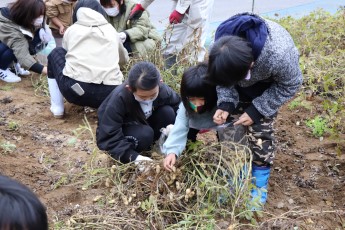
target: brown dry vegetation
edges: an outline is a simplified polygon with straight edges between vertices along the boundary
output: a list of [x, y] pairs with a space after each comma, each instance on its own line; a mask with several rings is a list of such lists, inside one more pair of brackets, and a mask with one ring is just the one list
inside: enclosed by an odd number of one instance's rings
[[[190, 146], [190, 151], [181, 158], [177, 170], [172, 174], [166, 172], [160, 167], [161, 156], [155, 155], [156, 160], [148, 172], [140, 173], [134, 165], [120, 165], [95, 148], [94, 135], [97, 124], [97, 115], [95, 111], [72, 105], [66, 103], [66, 117], [61, 120], [52, 118], [49, 109], [49, 99], [46, 95], [46, 82], [37, 75], [25, 78], [19, 84], [7, 84], [0, 81], [0, 148], [1, 154], [0, 173], [16, 179], [29, 186], [39, 197], [46, 206], [52, 229], [212, 229], [247, 229], [251, 227], [263, 229], [345, 229], [345, 172], [344, 95], [345, 57], [344, 10], [334, 16], [330, 16], [321, 11], [299, 20], [288, 18], [280, 21], [293, 35], [302, 55], [301, 64], [305, 79], [305, 85], [295, 99], [287, 104], [281, 109], [277, 119], [277, 155], [269, 184], [269, 196], [268, 201], [262, 213], [254, 214], [246, 211], [246, 198], [250, 185], [246, 184], [243, 189], [236, 192], [237, 201], [229, 199], [219, 202], [222, 198], [231, 197], [231, 193], [226, 188], [227, 180], [221, 166], [244, 166], [230, 159], [244, 158], [245, 152], [241, 149], [233, 150], [215, 143], [214, 133], [205, 133], [199, 138], [203, 144]], [[174, 86], [178, 86], [178, 79], [168, 79]], [[236, 153], [238, 157], [229, 157]]]

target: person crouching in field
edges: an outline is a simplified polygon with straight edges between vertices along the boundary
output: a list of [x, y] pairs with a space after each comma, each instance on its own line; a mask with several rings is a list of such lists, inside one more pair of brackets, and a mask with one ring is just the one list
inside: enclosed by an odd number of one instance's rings
[[125, 64], [128, 60], [128, 54], [121, 42], [117, 32], [105, 19], [106, 14], [100, 4], [94, 0], [80, 0], [76, 5], [73, 17], [74, 24], [65, 31], [62, 47], [55, 48], [48, 57], [48, 79], [49, 91], [51, 99], [51, 105], [50, 109], [55, 118], [59, 118], [63, 117], [64, 111], [64, 96], [68, 102], [78, 105], [98, 108], [103, 101], [110, 93], [115, 88], [123, 82], [123, 75], [120, 69], [120, 65]]
[[131, 10], [135, 6], [135, 2], [128, 0], [100, 0], [101, 5], [103, 6], [108, 16], [108, 20], [114, 27], [119, 33], [121, 39], [127, 51], [135, 57], [147, 58], [154, 52], [156, 47], [156, 43], [162, 39], [151, 22], [148, 13], [144, 12], [141, 17], [136, 20], [129, 22], [128, 20]]
[[244, 13], [233, 16], [219, 25], [215, 35], [215, 42], [210, 50], [208, 72], [208, 80], [217, 85], [218, 109], [214, 116], [214, 122], [220, 125], [226, 122], [229, 115], [239, 114], [239, 119], [233, 125], [242, 125], [247, 127], [249, 146], [253, 155], [253, 165], [252, 170], [253, 182], [258, 189], [253, 189], [251, 192], [253, 199], [258, 198], [263, 206], [266, 202], [268, 181], [275, 154], [274, 123], [278, 110], [284, 103], [293, 97], [301, 85], [303, 80], [299, 64], [299, 54], [291, 36], [283, 27], [274, 22], [250, 13]]
[[176, 115], [176, 111], [180, 102], [180, 97], [175, 91], [165, 84], [161, 82], [161, 77], [159, 72], [155, 65], [149, 62], [138, 62], [129, 70], [128, 80], [114, 90], [106, 99], [98, 109], [98, 125], [96, 134], [98, 149], [107, 151], [115, 159], [123, 163], [128, 163], [133, 161], [137, 164], [143, 161], [148, 161], [152, 159], [139, 154], [143, 151], [150, 150], [155, 141], [160, 137], [160, 129], [174, 123]]
[[[45, 46], [52, 38], [51, 32], [49, 28], [45, 23], [45, 13], [46, 9], [43, 0], [18, 0], [8, 6], [9, 7], [0, 8], [0, 79], [6, 82], [18, 82], [22, 79], [16, 75], [28, 75], [31, 73], [21, 67], [21, 66], [39, 74], [47, 74], [47, 68], [35, 60], [34, 55], [45, 47]], [[16, 74], [11, 72], [9, 67], [14, 61]]]
[[46, 212], [46, 208], [44, 206], [33, 192], [29, 188], [22, 184], [16, 181], [5, 176], [0, 175], [0, 205], [1, 209], [0, 214], [0, 230], [13, 230], [11, 229], [19, 230], [48, 230], [48, 220]]
[[185, 148], [187, 140], [196, 141], [197, 133], [201, 130], [213, 128], [217, 125], [213, 120], [213, 116], [217, 108], [217, 96], [216, 87], [205, 80], [207, 72], [207, 64], [201, 63], [196, 66], [191, 67], [184, 71], [181, 82], [181, 89], [180, 91], [182, 102], [179, 106], [175, 122], [166, 140], [163, 145], [162, 151], [165, 156], [163, 164], [166, 170], [171, 171], [175, 165], [177, 157], [179, 157]]
[[49, 27], [51, 28], [54, 39], [55, 39], [56, 47], [61, 47], [62, 45], [62, 41], [63, 35], [66, 30], [72, 23], [72, 19], [73, 9], [77, 0], [47, 0], [45, 4], [47, 9], [46, 15], [49, 20]]

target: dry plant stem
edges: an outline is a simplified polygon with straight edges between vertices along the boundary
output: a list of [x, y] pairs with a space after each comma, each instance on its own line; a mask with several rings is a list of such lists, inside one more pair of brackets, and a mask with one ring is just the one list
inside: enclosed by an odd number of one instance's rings
[[[261, 227], [262, 226], [267, 223], [272, 222], [279, 220], [285, 219], [286, 220], [295, 220], [302, 219], [306, 217], [310, 217], [313, 215], [329, 213], [333, 213], [338, 215], [342, 221], [341, 214], [345, 215], [345, 212], [342, 210], [336, 210], [328, 211], [320, 210], [322, 211], [308, 210], [290, 210], [278, 216], [275, 216], [274, 214], [266, 212], [261, 212], [267, 215], [273, 216], [273, 217], [261, 223]], [[293, 218], [292, 218], [288, 216], [293, 216]], [[296, 207], [295, 209], [299, 208], [300, 207]]]

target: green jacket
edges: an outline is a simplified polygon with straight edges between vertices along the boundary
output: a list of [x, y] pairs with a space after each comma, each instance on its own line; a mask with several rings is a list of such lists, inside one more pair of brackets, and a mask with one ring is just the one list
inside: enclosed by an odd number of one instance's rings
[[11, 49], [12, 49], [15, 56], [20, 64], [25, 68], [30, 69], [37, 62], [34, 58], [29, 52], [29, 43], [28, 39], [33, 38], [33, 34], [29, 31], [23, 28], [16, 24], [6, 17], [0, 12], [0, 41], [5, 44]]
[[129, 15], [132, 9], [136, 4], [130, 0], [124, 0], [124, 4], [126, 5], [126, 12], [120, 15], [120, 14], [115, 17], [108, 17], [109, 23], [113, 25], [115, 29], [119, 32], [126, 32], [129, 37], [130, 41], [131, 48], [134, 54], [134, 55], [144, 57], [154, 51], [156, 47], [156, 43], [162, 39], [158, 33], [155, 28], [151, 23], [149, 18], [149, 14], [145, 11], [139, 19], [128, 24], [127, 23]]

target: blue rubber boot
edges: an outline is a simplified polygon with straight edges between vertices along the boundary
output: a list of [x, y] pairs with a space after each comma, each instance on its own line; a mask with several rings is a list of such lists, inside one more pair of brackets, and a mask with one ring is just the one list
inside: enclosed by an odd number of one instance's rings
[[252, 171], [252, 175], [253, 179], [252, 182], [256, 187], [251, 190], [252, 201], [253, 200], [258, 198], [256, 197], [260, 197], [259, 202], [261, 206], [261, 208], [253, 207], [252, 210], [260, 210], [266, 202], [267, 198], [267, 187], [270, 174], [270, 170], [271, 170], [269, 166], [258, 166], [254, 164], [253, 163]]

